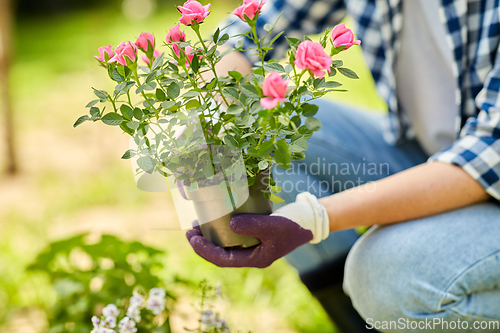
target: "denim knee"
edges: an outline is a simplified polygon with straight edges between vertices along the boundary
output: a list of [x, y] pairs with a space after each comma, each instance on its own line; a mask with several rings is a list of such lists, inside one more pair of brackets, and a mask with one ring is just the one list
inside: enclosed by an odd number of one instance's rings
[[[439, 259], [438, 253], [434, 261], [428, 257], [434, 252], [426, 243], [421, 241], [418, 233], [411, 234], [412, 228], [417, 222], [407, 228], [403, 226], [374, 228], [358, 240], [351, 250], [346, 263], [344, 285], [345, 292], [351, 297], [354, 306], [363, 318], [368, 321], [405, 322], [409, 321], [416, 322], [439, 320], [444, 321], [466, 321], [470, 332], [474, 321], [489, 320], [499, 320], [500, 316], [497, 305], [500, 299], [500, 251], [495, 251], [483, 256], [459, 270], [452, 265], [448, 265], [445, 258]], [[446, 329], [441, 326], [432, 328], [421, 326], [419, 332], [427, 331], [434, 332], [455, 332], [452, 328]], [[393, 329], [380, 330], [384, 332], [411, 332], [411, 329], [394, 326]], [[397, 229], [410, 231], [409, 235], [399, 232]], [[451, 263], [454, 258], [448, 258]]]

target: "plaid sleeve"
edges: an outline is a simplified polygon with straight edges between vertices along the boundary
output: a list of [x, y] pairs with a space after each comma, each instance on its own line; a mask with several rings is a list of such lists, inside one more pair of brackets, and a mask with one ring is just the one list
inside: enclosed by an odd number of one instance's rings
[[485, 84], [475, 99], [476, 105], [480, 110], [479, 114], [475, 117], [469, 118], [461, 132], [460, 137], [452, 146], [431, 156], [429, 161], [439, 161], [457, 165], [462, 167], [468, 174], [480, 183], [491, 196], [500, 201], [500, 56], [497, 51], [496, 61], [495, 65], [486, 77]]
[[[271, 39], [279, 32], [284, 31], [284, 33], [273, 45], [273, 49], [268, 52], [266, 59], [280, 59], [285, 56], [288, 44], [283, 36], [301, 38], [305, 35], [319, 33], [335, 25], [345, 17], [346, 11], [344, 0], [268, 0], [264, 6], [257, 22], [257, 29], [259, 36], [264, 36], [268, 33], [263, 29], [266, 24], [273, 24], [278, 18], [281, 13], [283, 13], [276, 25]], [[242, 34], [249, 30], [248, 25], [232, 14], [220, 26], [225, 26], [234, 21], [228, 28], [226, 32], [231, 36]], [[258, 56], [249, 52], [243, 54], [249, 59], [251, 63], [258, 61]], [[244, 38], [244, 49], [255, 47], [250, 39]], [[230, 42], [233, 47], [238, 39], [233, 37]]]

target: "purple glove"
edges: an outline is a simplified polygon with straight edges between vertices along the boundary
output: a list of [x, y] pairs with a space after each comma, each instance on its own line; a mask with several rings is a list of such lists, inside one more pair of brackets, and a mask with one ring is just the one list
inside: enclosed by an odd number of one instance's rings
[[232, 231], [239, 234], [253, 236], [261, 240], [261, 244], [252, 248], [244, 249], [225, 249], [215, 245], [201, 235], [200, 227], [195, 227], [187, 232], [187, 237], [195, 252], [200, 256], [218, 266], [223, 267], [249, 267], [264, 268], [269, 266], [276, 260], [289, 253], [296, 248], [312, 240], [313, 238], [313, 233], [287, 218], [280, 216], [274, 216], [245, 214], [233, 217], [230, 222], [229, 226]]

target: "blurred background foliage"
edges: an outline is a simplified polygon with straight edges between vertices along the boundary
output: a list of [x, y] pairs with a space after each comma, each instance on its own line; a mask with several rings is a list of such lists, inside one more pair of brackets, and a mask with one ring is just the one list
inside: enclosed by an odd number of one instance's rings
[[[146, 248], [156, 248], [158, 252], [148, 254], [144, 260], [154, 260], [148, 277], [128, 276], [150, 284], [160, 281], [168, 290], [179, 281], [187, 280], [195, 282], [205, 279], [214, 284], [221, 280], [226, 301], [224, 310], [231, 325], [242, 331], [249, 330], [260, 333], [301, 332], [329, 333], [335, 331], [325, 313], [301, 283], [295, 271], [282, 259], [266, 269], [220, 269], [197, 257], [188, 245], [183, 231], [178, 230], [175, 211], [167, 194], [141, 192], [136, 188], [129, 162], [119, 158], [128, 147], [128, 137], [101, 126], [81, 126], [76, 130], [72, 128], [73, 121], [81, 114], [88, 99], [92, 97], [91, 87], [110, 89], [106, 74], [92, 56], [97, 54], [97, 47], [134, 39], [142, 32], [153, 32], [161, 45], [167, 29], [174, 25], [179, 16], [174, 6], [181, 3], [169, 0], [18, 0], [14, 3], [15, 11], [12, 52], [13, 60], [9, 80], [14, 120], [16, 150], [20, 170], [16, 176], [0, 176], [0, 331], [12, 333], [45, 332], [60, 311], [73, 303], [61, 294], [60, 272], [38, 255], [59, 246], [61, 251], [68, 251], [78, 235], [88, 232], [88, 237], [99, 239], [104, 234], [115, 235], [102, 238], [115, 245], [103, 246], [101, 257], [91, 258], [97, 270], [103, 258], [111, 259], [113, 266], [120, 265], [120, 256], [128, 255], [132, 250], [119, 244], [140, 244]], [[357, 81], [336, 77], [350, 92], [331, 96], [336, 100], [382, 111], [386, 108], [374, 91], [373, 82], [362, 58], [360, 49], [353, 47], [341, 57], [347, 67], [354, 69], [362, 79]], [[202, 30], [208, 36], [220, 20], [239, 5], [239, 1], [218, 0], [212, 3], [212, 12]], [[185, 297], [179, 299], [178, 320], [190, 320], [190, 297], [194, 292], [189, 288], [180, 289]], [[77, 263], [63, 278], [74, 282], [86, 275], [86, 268]], [[108, 300], [89, 284], [80, 286], [95, 304]], [[125, 270], [123, 276], [122, 290], [110, 289], [119, 292], [130, 292]], [[0, 169], [4, 165], [5, 147], [3, 140], [0, 144]], [[0, 128], [0, 137], [4, 136], [5, 128]]]

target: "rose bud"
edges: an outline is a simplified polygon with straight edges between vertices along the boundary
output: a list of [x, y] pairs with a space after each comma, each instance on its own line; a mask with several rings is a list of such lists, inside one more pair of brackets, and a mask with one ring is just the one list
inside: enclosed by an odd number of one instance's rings
[[344, 47], [343, 51], [344, 50], [348, 50], [353, 44], [360, 45], [362, 42], [358, 40], [354, 41], [354, 35], [351, 29], [345, 27], [345, 24], [339, 24], [333, 28], [331, 38], [332, 36], [332, 43], [335, 48], [340, 47]]
[[177, 9], [182, 15], [178, 22], [189, 26], [193, 24], [193, 21], [197, 23], [201, 23], [210, 13], [209, 8], [211, 4], [205, 5], [207, 6], [202, 6], [198, 1], [192, 0], [187, 0], [183, 6], [178, 6]]
[[136, 46], [144, 52], [150, 52], [155, 49], [155, 39], [153, 35], [149, 33], [141, 33], [135, 43]]
[[109, 63], [117, 62], [123, 66], [127, 66], [127, 61], [125, 57], [126, 56], [129, 60], [130, 62], [134, 63], [137, 59], [136, 55], [137, 51], [137, 47], [136, 45], [129, 42], [122, 42], [122, 43], [118, 45], [115, 49], [115, 56], [111, 58], [108, 62]]
[[332, 60], [331, 56], [327, 55], [324, 49], [320, 43], [307, 40], [299, 44], [296, 52], [294, 64], [300, 69], [304, 70], [308, 69], [311, 73], [319, 78], [323, 78], [325, 74], [324, 70], [326, 70], [330, 73], [331, 70]]
[[264, 79], [263, 86], [263, 93], [265, 97], [260, 100], [261, 106], [266, 109], [271, 109], [277, 106], [279, 102], [283, 102], [287, 100], [285, 98], [286, 94], [288, 85], [288, 80], [284, 80], [281, 75], [277, 72], [272, 72]]
[[[241, 20], [246, 21], [247, 19], [252, 20], [257, 16], [259, 15], [263, 5], [266, 3], [266, 0], [262, 0], [262, 3], [257, 0], [244, 0], [243, 4], [239, 7], [234, 10], [232, 14], [238, 16]], [[246, 16], [247, 18], [244, 17]]]
[[114, 52], [112, 47], [110, 44], [109, 46], [105, 46], [98, 48], [98, 49], [100, 56], [94, 56], [97, 60], [103, 63], [107, 62], [110, 59], [114, 56]]
[[179, 46], [175, 43], [184, 42], [185, 42], [186, 38], [186, 34], [182, 31], [180, 30], [180, 26], [178, 23], [177, 25], [169, 29], [166, 37], [166, 41], [169, 45], [170, 44], [174, 43], [172, 47], [174, 51], [178, 58], [180, 56], [179, 51]]

